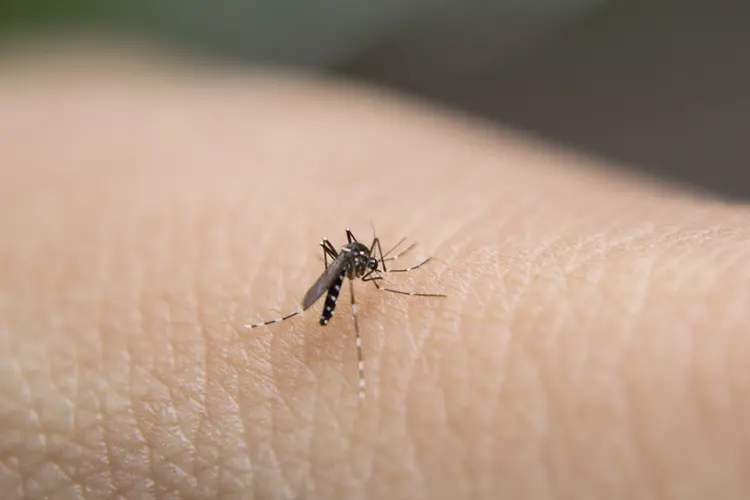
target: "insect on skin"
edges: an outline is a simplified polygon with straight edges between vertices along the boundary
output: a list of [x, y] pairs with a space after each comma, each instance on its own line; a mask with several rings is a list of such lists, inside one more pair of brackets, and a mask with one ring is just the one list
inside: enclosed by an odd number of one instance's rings
[[444, 298], [445, 294], [420, 293], [398, 290], [382, 286], [378, 281], [382, 281], [386, 273], [400, 273], [409, 272], [426, 265], [432, 257], [426, 259], [418, 264], [404, 269], [388, 269], [386, 263], [395, 260], [404, 255], [415, 247], [415, 242], [396, 255], [388, 256], [406, 240], [403, 238], [387, 252], [383, 253], [379, 238], [375, 236], [369, 248], [357, 240], [348, 228], [346, 231], [348, 243], [338, 251], [325, 237], [321, 242], [325, 265], [325, 270], [308, 290], [302, 301], [302, 309], [277, 319], [244, 326], [248, 328], [255, 328], [281, 322], [299, 315], [309, 308], [321, 297], [326, 294], [325, 304], [319, 320], [320, 325], [326, 326], [333, 316], [344, 279], [349, 277], [350, 293], [358, 361], [359, 391], [360, 403], [365, 399], [364, 362], [362, 352], [361, 339], [357, 316], [357, 306], [354, 293], [353, 280], [358, 279], [367, 282], [372, 282], [379, 290], [389, 292], [412, 296]]

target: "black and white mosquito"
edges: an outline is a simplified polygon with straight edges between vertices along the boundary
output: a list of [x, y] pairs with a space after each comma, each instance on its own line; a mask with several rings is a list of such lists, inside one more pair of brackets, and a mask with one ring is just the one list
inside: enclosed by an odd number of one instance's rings
[[393, 289], [382, 285], [379, 281], [385, 281], [384, 275], [390, 273], [404, 273], [420, 268], [430, 261], [431, 257], [413, 266], [402, 269], [389, 269], [386, 263], [400, 258], [415, 247], [416, 243], [410, 245], [398, 254], [389, 255], [405, 242], [404, 237], [387, 252], [383, 253], [379, 238], [375, 235], [369, 248], [355, 238], [351, 231], [346, 229], [348, 243], [337, 251], [326, 237], [320, 242], [326, 269], [309, 289], [303, 299], [301, 309], [277, 319], [244, 326], [254, 328], [281, 322], [299, 315], [312, 306], [322, 295], [327, 293], [323, 310], [319, 320], [320, 325], [327, 326], [333, 315], [344, 278], [349, 278], [352, 315], [355, 332], [359, 381], [359, 401], [364, 401], [365, 391], [364, 362], [360, 332], [357, 317], [357, 304], [355, 299], [353, 281], [358, 278], [366, 282], [372, 282], [378, 290], [412, 296], [444, 298], [445, 294], [421, 293]]

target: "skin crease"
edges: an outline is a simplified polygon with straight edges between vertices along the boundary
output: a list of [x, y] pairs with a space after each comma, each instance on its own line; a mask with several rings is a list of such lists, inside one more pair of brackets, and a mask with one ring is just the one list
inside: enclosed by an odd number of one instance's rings
[[[0, 417], [0, 498], [314, 498], [735, 499], [750, 497], [750, 229], [749, 209], [615, 173], [593, 161], [492, 126], [369, 89], [303, 77], [145, 61], [137, 57], [75, 53], [65, 55], [5, 57], [0, 72]], [[369, 283], [355, 282], [366, 364], [367, 400], [357, 408], [356, 352], [346, 283], [330, 326], [317, 325], [322, 300], [300, 318], [250, 332], [242, 325], [291, 313], [322, 269], [318, 243], [324, 235], [341, 247], [347, 227], [369, 244], [371, 219], [387, 248], [405, 235], [420, 245], [400, 261], [406, 267], [431, 254], [437, 261], [414, 273], [393, 276], [394, 288], [448, 294], [448, 299], [421, 299], [380, 293]]]

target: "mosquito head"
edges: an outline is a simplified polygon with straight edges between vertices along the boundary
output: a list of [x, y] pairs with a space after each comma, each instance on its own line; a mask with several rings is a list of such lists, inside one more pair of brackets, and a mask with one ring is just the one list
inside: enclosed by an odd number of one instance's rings
[[367, 268], [374, 271], [379, 269], [379, 261], [376, 257], [372, 256], [370, 256], [367, 264]]

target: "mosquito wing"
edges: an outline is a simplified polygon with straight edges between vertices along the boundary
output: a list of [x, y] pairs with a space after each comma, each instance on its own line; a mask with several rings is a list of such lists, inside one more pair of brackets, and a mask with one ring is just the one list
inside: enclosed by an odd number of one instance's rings
[[326, 270], [309, 289], [304, 297], [302, 307], [306, 309], [313, 305], [331, 286], [340, 275], [345, 272], [349, 261], [345, 255], [341, 255], [331, 263]]

